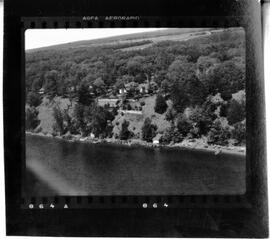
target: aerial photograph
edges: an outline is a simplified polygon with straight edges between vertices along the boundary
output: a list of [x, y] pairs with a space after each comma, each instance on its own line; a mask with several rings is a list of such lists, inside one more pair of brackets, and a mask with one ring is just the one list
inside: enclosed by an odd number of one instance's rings
[[[246, 129], [245, 30], [239, 26], [234, 28], [143, 28], [63, 29], [28, 29], [25, 34], [25, 168], [22, 192], [24, 196], [50, 196], [65, 195], [69, 196], [148, 195], [230, 195], [246, 193]], [[45, 43], [39, 42], [41, 38]]]

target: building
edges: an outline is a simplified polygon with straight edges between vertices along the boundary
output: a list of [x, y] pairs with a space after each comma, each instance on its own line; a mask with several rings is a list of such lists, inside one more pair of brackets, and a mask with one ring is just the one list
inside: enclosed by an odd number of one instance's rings
[[162, 134], [157, 134], [153, 139], [153, 141], [152, 139], [153, 144], [158, 145], [160, 142], [160, 140], [162, 136]]
[[97, 99], [98, 106], [105, 107], [103, 106], [107, 105], [111, 108], [117, 107], [117, 105], [120, 101], [119, 99], [115, 98], [112, 99], [108, 98], [101, 98]]
[[41, 89], [40, 87], [39, 94], [43, 95], [41, 94], [45, 94], [43, 93], [45, 92], [43, 86]]
[[145, 84], [141, 84], [140, 83], [139, 88], [140, 93], [145, 94], [147, 94], [149, 91], [149, 84], [147, 83], [143, 83]]
[[128, 92], [127, 91], [125, 88], [121, 88], [120, 90], [119, 88], [119, 94], [123, 94]]

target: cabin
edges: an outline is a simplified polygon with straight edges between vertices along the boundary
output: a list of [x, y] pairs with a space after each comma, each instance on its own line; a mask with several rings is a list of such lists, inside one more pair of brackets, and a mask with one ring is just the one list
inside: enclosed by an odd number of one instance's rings
[[149, 91], [149, 84], [148, 83], [146, 84], [140, 84], [139, 86], [139, 90], [141, 94], [147, 94]]
[[121, 88], [120, 90], [119, 88], [119, 94], [123, 94], [128, 92], [127, 91], [125, 88]]
[[67, 90], [69, 91], [67, 92], [73, 93], [77, 91], [78, 89], [78, 87], [74, 86], [69, 86]]
[[163, 134], [157, 134], [153, 139], [152, 141], [154, 145], [158, 145], [160, 142], [162, 135]]
[[121, 113], [126, 114], [137, 115], [142, 116], [143, 115], [142, 111], [134, 110], [122, 110], [122, 109], [118, 111]]
[[98, 106], [104, 107], [104, 106], [108, 105], [110, 109], [111, 108], [117, 107], [118, 102], [119, 104], [119, 99], [115, 98], [112, 99], [108, 98], [101, 98], [97, 99]]
[[45, 92], [43, 87], [41, 88], [40, 89], [38, 93], [42, 95], [45, 93], [43, 92]]

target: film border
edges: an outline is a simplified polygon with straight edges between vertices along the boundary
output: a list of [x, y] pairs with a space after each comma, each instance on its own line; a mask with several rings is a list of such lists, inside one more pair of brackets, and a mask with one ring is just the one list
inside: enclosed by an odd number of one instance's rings
[[[232, 0], [216, 1], [212, 0], [166, 1], [161, 3], [156, 1], [89, 1], [46, 0], [48, 1], [18, 0], [5, 0], [4, 23], [4, 80], [3, 84], [4, 116], [5, 176], [6, 211], [6, 235], [51, 236], [110, 236], [193, 237], [268, 237], [268, 228], [266, 167], [264, 89], [262, 61], [262, 46], [260, 5], [258, 1]], [[249, 173], [247, 180], [250, 190], [243, 197], [248, 199], [250, 208], [229, 208], [221, 207], [203, 208], [203, 204], [194, 209], [186, 208], [173, 208], [169, 207], [165, 210], [158, 208], [145, 210], [136, 208], [89, 209], [53, 210], [24, 210], [21, 206], [27, 204], [21, 197], [22, 170], [24, 137], [24, 132], [21, 127], [24, 123], [24, 115], [20, 114], [24, 106], [23, 84], [20, 80], [25, 65], [21, 60], [24, 45], [23, 32], [33, 21], [32, 27], [50, 27], [54, 20], [58, 26], [64, 27], [63, 22], [68, 22], [69, 26], [73, 26], [74, 20], [71, 25], [68, 19], [75, 19], [67, 16], [80, 16], [87, 15], [90, 11], [91, 15], [114, 15], [137, 14], [145, 16], [152, 15], [156, 16], [167, 15], [195, 16], [193, 17], [179, 17], [181, 27], [191, 27], [190, 23], [198, 26], [203, 23], [207, 26], [208, 21], [203, 19], [216, 19], [217, 25], [221, 19], [227, 19], [228, 26], [231, 26], [228, 16], [238, 19], [245, 28], [247, 35], [247, 75], [249, 79], [247, 90], [249, 105], [247, 122], [251, 127], [248, 137], [250, 138], [247, 148], [252, 150], [247, 153]], [[191, 225], [200, 227], [204, 221], [201, 217], [208, 217], [209, 213], [219, 222], [221, 231], [211, 232], [196, 231]], [[166, 25], [172, 23], [172, 17], [156, 17], [157, 26]], [[98, 26], [97, 24], [82, 22], [82, 17], [76, 17], [76, 22], [82, 26], [89, 23], [88, 27]], [[40, 199], [48, 202], [52, 199], [33, 198], [38, 204]], [[111, 23], [114, 28], [120, 23]], [[188, 228], [183, 232], [183, 225]], [[46, 25], [40, 24], [41, 19]], [[52, 16], [66, 16], [57, 18]], [[106, 26], [101, 22], [99, 26]], [[145, 17], [146, 21], [150, 17]], [[198, 201], [197, 197], [193, 200]]]

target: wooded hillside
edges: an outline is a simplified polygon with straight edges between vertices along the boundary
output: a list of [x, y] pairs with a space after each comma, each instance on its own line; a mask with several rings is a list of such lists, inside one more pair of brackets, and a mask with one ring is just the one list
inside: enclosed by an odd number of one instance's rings
[[[164, 40], [156, 42], [152, 39], [138, 39], [122, 43], [102, 45], [82, 45], [75, 47], [70, 44], [68, 48], [49, 48], [26, 53], [26, 129], [31, 130], [36, 130], [40, 122], [38, 115], [45, 98], [52, 102], [56, 97], [67, 98], [74, 103], [71, 110], [64, 110], [53, 103], [54, 133], [62, 135], [66, 133], [88, 135], [92, 134], [100, 138], [113, 137], [122, 139], [139, 138], [149, 142], [158, 134], [162, 135], [161, 140], [164, 144], [181, 142], [185, 138], [197, 138], [206, 137], [209, 143], [224, 145], [245, 143], [245, 38], [244, 31], [240, 28], [230, 28], [232, 29], [199, 31], [195, 33], [190, 33], [189, 37], [181, 40], [170, 40], [170, 35]], [[138, 111], [142, 116], [139, 121], [139, 130], [133, 122], [129, 122], [132, 117], [125, 117], [127, 111]], [[151, 106], [147, 112], [154, 112], [146, 117], [146, 108]], [[156, 104], [149, 103], [153, 98]]]

